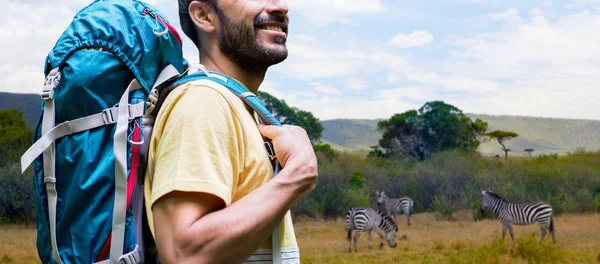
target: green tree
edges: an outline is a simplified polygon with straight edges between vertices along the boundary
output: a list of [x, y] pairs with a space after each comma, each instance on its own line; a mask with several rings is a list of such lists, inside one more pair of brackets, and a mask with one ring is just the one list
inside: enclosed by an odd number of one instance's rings
[[288, 106], [284, 100], [280, 100], [268, 93], [259, 91], [257, 95], [263, 102], [272, 115], [283, 124], [286, 124], [299, 126], [305, 129], [313, 145], [318, 143], [320, 141], [323, 128], [319, 120], [311, 112]]
[[[423, 160], [432, 154], [439, 151], [457, 148], [474, 150], [480, 145], [480, 140], [484, 135], [487, 129], [488, 124], [480, 119], [473, 121], [467, 116], [463, 114], [461, 110], [452, 105], [439, 101], [425, 103], [419, 110], [410, 110], [403, 113], [393, 115], [390, 119], [378, 122], [378, 130], [383, 132], [379, 145], [386, 150], [385, 155], [390, 156], [398, 155], [414, 157], [419, 160]], [[374, 151], [373, 155], [378, 155]]]
[[523, 150], [529, 154], [529, 157], [532, 157], [532, 152], [535, 150], [531, 148], [530, 148]]
[[0, 185], [3, 191], [0, 194], [0, 218], [19, 221], [25, 220], [26, 224], [32, 221], [34, 216], [33, 207], [33, 177], [31, 176], [32, 170], [28, 169], [25, 174], [21, 174], [20, 167], [20, 157], [31, 144], [33, 135], [32, 131], [26, 127], [26, 123], [22, 116], [22, 113], [14, 109], [9, 110], [0, 110]]
[[22, 113], [14, 109], [8, 110], [0, 110], [0, 165], [19, 161], [20, 156], [31, 144], [33, 136], [33, 132], [28, 128], [26, 127], [26, 123], [22, 116]]
[[492, 139], [496, 139], [498, 143], [502, 146], [502, 149], [505, 153], [505, 160], [506, 162], [508, 156], [508, 152], [512, 150], [510, 149], [509, 149], [505, 146], [504, 142], [505, 142], [514, 138], [518, 137], [517, 133], [507, 131], [495, 130], [495, 131], [484, 134]]

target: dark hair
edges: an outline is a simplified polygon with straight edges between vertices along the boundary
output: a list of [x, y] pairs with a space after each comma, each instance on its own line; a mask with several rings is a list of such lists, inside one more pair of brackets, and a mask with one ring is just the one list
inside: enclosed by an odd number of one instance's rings
[[190, 14], [188, 10], [189, 6], [192, 2], [197, 1], [204, 2], [210, 4], [214, 9], [216, 0], [178, 0], [179, 16], [181, 27], [183, 31], [193, 42], [198, 49], [200, 46], [200, 42], [197, 30], [195, 25], [190, 17]]

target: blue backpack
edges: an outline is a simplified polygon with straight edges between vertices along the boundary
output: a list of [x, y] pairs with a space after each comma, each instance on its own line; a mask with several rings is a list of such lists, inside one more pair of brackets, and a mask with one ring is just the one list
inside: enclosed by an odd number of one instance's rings
[[[184, 82], [204, 78], [220, 83], [238, 95], [249, 105], [253, 107], [265, 123], [280, 125], [269, 113], [259, 99], [234, 80], [224, 75], [209, 72], [198, 66], [203, 71], [193, 74], [186, 74], [187, 62], [183, 59], [181, 38], [160, 12], [150, 5], [137, 0], [96, 0], [78, 12], [47, 57], [45, 64], [45, 79], [42, 96], [42, 113], [34, 134], [34, 143], [21, 158], [22, 172], [34, 163], [34, 191], [37, 225], [37, 250], [42, 263], [136, 263], [159, 262], [152, 249], [154, 242], [148, 228], [144, 207], [143, 190], [146, 156], [153, 120], [162, 102], [172, 88]], [[270, 155], [274, 159], [272, 147]]]

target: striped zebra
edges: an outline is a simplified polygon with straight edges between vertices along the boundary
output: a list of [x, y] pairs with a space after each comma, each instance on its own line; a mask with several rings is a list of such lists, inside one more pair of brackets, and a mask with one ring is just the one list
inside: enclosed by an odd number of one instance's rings
[[376, 191], [378, 205], [383, 204], [388, 215], [393, 215], [395, 222], [397, 223], [396, 214], [404, 214], [407, 216], [407, 220], [409, 227], [411, 224], [411, 217], [413, 210], [414, 203], [412, 199], [408, 197], [396, 198], [391, 198], [386, 195], [383, 190], [382, 192]]
[[384, 237], [379, 229], [382, 229], [386, 233], [385, 237], [389, 246], [395, 249], [396, 245], [396, 233], [397, 229], [393, 219], [383, 212], [381, 211], [378, 212], [370, 208], [358, 208], [351, 208], [346, 215], [346, 229], [348, 233], [347, 239], [349, 243], [349, 252], [352, 252], [352, 231], [357, 229], [357, 231], [354, 237], [354, 248], [357, 253], [357, 244], [362, 232], [367, 231], [368, 233], [368, 246], [370, 249], [371, 235], [371, 231], [375, 231], [379, 236], [381, 238], [380, 249], [384, 246], [383, 241]]
[[514, 243], [514, 237], [512, 225], [530, 225], [537, 221], [540, 225], [541, 231], [541, 235], [540, 244], [542, 244], [543, 240], [547, 233], [546, 228], [551, 232], [553, 242], [556, 243], [552, 208], [547, 204], [543, 202], [537, 202], [522, 204], [510, 203], [500, 196], [489, 191], [482, 191], [483, 197], [481, 205], [482, 213], [485, 209], [490, 208], [500, 220], [503, 225], [502, 234], [503, 240], [505, 237], [507, 228]]

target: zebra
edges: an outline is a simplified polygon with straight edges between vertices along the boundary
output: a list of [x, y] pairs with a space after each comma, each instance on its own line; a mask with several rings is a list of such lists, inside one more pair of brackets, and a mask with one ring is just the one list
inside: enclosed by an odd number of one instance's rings
[[356, 207], [349, 210], [346, 215], [346, 221], [347, 239], [349, 243], [349, 248], [348, 252], [352, 253], [352, 231], [356, 229], [357, 231], [354, 237], [354, 248], [357, 253], [357, 244], [362, 232], [367, 231], [368, 233], [368, 246], [370, 249], [371, 235], [371, 231], [375, 231], [381, 239], [381, 242], [379, 248], [382, 249], [384, 245], [383, 242], [384, 237], [379, 229], [382, 229], [386, 233], [385, 237], [389, 246], [395, 249], [396, 245], [396, 235], [397, 229], [395, 223], [392, 218], [388, 216], [385, 212], [380, 211], [376, 211], [370, 208], [364, 208]]
[[556, 243], [552, 208], [547, 204], [543, 202], [537, 202], [521, 204], [514, 203], [510, 203], [500, 196], [489, 191], [482, 191], [483, 197], [481, 205], [481, 211], [483, 212], [486, 208], [490, 208], [500, 220], [503, 226], [502, 233], [502, 237], [504, 240], [507, 228], [514, 244], [514, 237], [512, 225], [528, 225], [532, 224], [536, 221], [540, 223], [541, 235], [540, 243], [541, 245], [546, 234], [546, 229], [548, 229], [552, 236], [553, 243]]
[[393, 215], [395, 222], [397, 222], [396, 214], [405, 214], [407, 217], [407, 222], [410, 227], [411, 224], [411, 217], [413, 210], [414, 203], [412, 199], [408, 197], [396, 198], [391, 198], [386, 195], [383, 190], [382, 192], [376, 191], [378, 205], [383, 204], [388, 215]]

